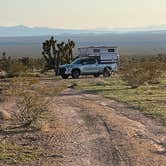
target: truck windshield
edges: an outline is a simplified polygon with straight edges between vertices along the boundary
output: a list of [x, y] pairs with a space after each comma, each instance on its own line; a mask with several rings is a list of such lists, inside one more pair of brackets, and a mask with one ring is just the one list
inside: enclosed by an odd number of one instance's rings
[[76, 59], [70, 64], [80, 64], [81, 62], [81, 60], [80, 59]]

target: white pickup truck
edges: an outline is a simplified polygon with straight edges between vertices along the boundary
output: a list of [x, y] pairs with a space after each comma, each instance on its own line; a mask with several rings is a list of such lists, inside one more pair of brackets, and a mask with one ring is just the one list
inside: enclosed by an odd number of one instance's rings
[[70, 76], [75, 79], [79, 78], [80, 75], [94, 75], [95, 77], [99, 77], [102, 73], [104, 77], [108, 77], [114, 72], [118, 70], [119, 58], [118, 48], [116, 47], [87, 47], [85, 48], [79, 48], [79, 57], [72, 62], [71, 64], [61, 65], [59, 69], [59, 72], [63, 79], [67, 79]]

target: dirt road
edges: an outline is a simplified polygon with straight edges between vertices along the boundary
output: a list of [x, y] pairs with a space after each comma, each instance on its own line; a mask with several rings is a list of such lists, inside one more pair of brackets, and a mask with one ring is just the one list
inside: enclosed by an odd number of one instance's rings
[[[49, 137], [48, 141], [49, 145], [49, 152], [52, 148], [52, 153], [57, 153], [57, 149], [59, 146], [61, 152], [61, 156], [54, 158], [41, 159], [38, 163], [39, 165], [78, 166], [166, 166], [166, 127], [159, 124], [147, 118], [138, 111], [116, 102], [97, 96], [83, 93], [79, 91], [71, 89], [67, 89], [57, 97], [54, 97], [54, 102], [51, 106], [52, 110], [56, 110], [55, 116], [58, 120], [60, 127], [56, 126], [52, 129], [52, 137]], [[57, 142], [57, 134], [59, 131], [62, 135]]]

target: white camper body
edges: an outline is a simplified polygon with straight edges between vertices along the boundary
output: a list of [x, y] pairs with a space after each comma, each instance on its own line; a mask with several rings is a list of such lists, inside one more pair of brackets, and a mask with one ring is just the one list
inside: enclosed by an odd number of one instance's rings
[[112, 63], [110, 62], [115, 63], [119, 63], [119, 52], [118, 47], [108, 47], [103, 46], [99, 47], [83, 47], [78, 49], [79, 53], [79, 57], [90, 56], [96, 56], [100, 58], [101, 62], [102, 63], [106, 62], [107, 64], [108, 62]]

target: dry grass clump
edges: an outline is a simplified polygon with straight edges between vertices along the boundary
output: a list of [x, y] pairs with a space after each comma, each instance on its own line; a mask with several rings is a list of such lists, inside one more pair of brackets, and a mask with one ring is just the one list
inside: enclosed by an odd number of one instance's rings
[[34, 78], [28, 79], [24, 77], [17, 77], [15, 78], [14, 78], [10, 81], [8, 86], [6, 88], [6, 95], [9, 95], [14, 97], [18, 97], [23, 93], [21, 92], [30, 91], [32, 89], [33, 85], [38, 83], [38, 80]]
[[17, 110], [14, 116], [15, 118], [15, 119], [19, 125], [19, 127], [27, 127], [33, 125], [34, 127], [38, 120], [40, 120], [41, 116], [44, 112], [48, 111], [47, 105], [48, 107], [48, 102], [44, 101], [42, 101], [44, 100], [35, 94], [36, 93], [28, 92], [26, 91], [21, 94], [20, 97], [18, 97], [16, 101], [17, 109]]
[[67, 88], [67, 85], [63, 84], [57, 85], [55, 86], [54, 84], [48, 85], [50, 84], [46, 84], [44, 85], [38, 85], [35, 87], [35, 91], [39, 93], [41, 96], [45, 96], [49, 97], [57, 95], [63, 91], [63, 90]]
[[13, 131], [17, 129], [33, 129], [37, 130], [46, 131], [48, 130], [48, 126], [46, 122], [47, 121], [43, 121], [43, 114], [48, 111], [48, 106], [47, 102], [42, 101], [35, 98], [35, 95], [23, 94], [18, 100], [17, 98], [16, 104], [17, 106], [15, 112], [12, 113], [12, 115], [6, 113], [4, 114], [3, 112], [2, 117], [0, 113], [0, 118], [3, 118], [3, 122], [4, 121], [8, 120], [8, 123], [4, 123], [0, 125], [1, 129], [1, 131], [6, 131], [8, 132]]
[[6, 91], [7, 94], [14, 97], [16, 102], [16, 110], [13, 112], [12, 117], [12, 125], [7, 126], [6, 129], [26, 128], [27, 127], [40, 128], [37, 126], [38, 120], [39, 122], [42, 118], [41, 117], [43, 113], [48, 111], [48, 106], [49, 102], [47, 101], [36, 92], [32, 90], [33, 85], [37, 83], [37, 80], [33, 79], [28, 80], [25, 78], [19, 78], [19, 77], [15, 79], [12, 79], [8, 88]]
[[40, 156], [41, 152], [37, 149], [33, 149], [30, 147], [26, 147], [26, 150], [23, 146], [11, 143], [10, 143], [7, 141], [4, 140], [0, 142], [0, 159], [2, 166], [3, 164], [6, 165], [22, 165], [22, 163], [27, 163], [36, 159]]

